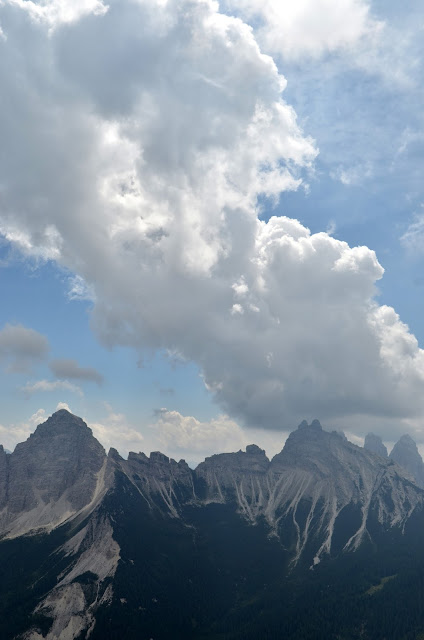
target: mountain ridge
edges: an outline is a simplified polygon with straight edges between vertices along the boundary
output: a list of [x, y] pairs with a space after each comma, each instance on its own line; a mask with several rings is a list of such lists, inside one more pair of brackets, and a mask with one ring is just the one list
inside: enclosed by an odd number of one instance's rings
[[[74, 640], [108, 638], [107, 625], [115, 626], [111, 615], [120, 617], [123, 604], [130, 602], [133, 621], [123, 637], [138, 639], [140, 628], [147, 638], [197, 637], [189, 616], [178, 612], [181, 605], [201, 618], [205, 634], [211, 616], [217, 629], [228, 599], [237, 610], [239, 598], [258, 599], [266, 606], [268, 595], [263, 590], [263, 580], [272, 582], [276, 591], [283, 593], [294, 576], [320, 575], [332, 566], [344, 565], [352, 554], [368, 554], [371, 567], [377, 549], [402, 549], [415, 540], [417, 528], [424, 528], [424, 492], [396, 462], [348, 442], [342, 433], [325, 431], [317, 420], [302, 423], [290, 434], [281, 452], [269, 460], [262, 448], [252, 444], [244, 451], [211, 455], [192, 470], [183, 459], [178, 462], [160, 452], [129, 454], [127, 461], [112, 447], [107, 454], [81, 419], [63, 409], [52, 416], [10, 455], [0, 449], [0, 495], [3, 501], [0, 516], [0, 566], [7, 576], [8, 556], [17, 546], [27, 551], [16, 560], [27, 579], [16, 585], [12, 597], [26, 603], [13, 631], [0, 627], [0, 631], [7, 640]], [[212, 590], [217, 603], [206, 604], [202, 595], [205, 580]], [[169, 635], [174, 618], [181, 618], [181, 635]], [[133, 585], [142, 605], [135, 602], [127, 585]], [[37, 547], [43, 578], [32, 556]], [[6, 597], [2, 616], [11, 615]], [[192, 599], [193, 605], [180, 601], [183, 595]], [[34, 584], [44, 585], [34, 592]]]

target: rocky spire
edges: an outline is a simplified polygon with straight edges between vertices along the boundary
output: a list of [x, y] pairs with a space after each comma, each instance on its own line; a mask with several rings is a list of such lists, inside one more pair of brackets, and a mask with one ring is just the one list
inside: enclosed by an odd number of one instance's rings
[[378, 455], [383, 458], [387, 458], [388, 456], [387, 448], [383, 443], [381, 437], [372, 433], [368, 433], [365, 438], [364, 444], [364, 448]]
[[415, 441], [407, 434], [402, 436], [393, 448], [390, 454], [390, 458], [409, 473], [415, 480], [420, 487], [424, 488], [424, 464], [421, 456], [418, 451]]

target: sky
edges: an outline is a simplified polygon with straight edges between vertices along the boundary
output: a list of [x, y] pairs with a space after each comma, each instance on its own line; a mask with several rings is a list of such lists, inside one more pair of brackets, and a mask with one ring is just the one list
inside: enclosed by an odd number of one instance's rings
[[272, 455], [281, 450], [288, 433], [304, 419], [319, 418], [325, 428], [341, 430], [356, 444], [371, 430], [391, 444], [406, 431], [424, 448], [424, 322], [423, 39], [424, 10], [420, 2], [349, 0], [236, 0], [0, 0], [0, 441], [10, 450], [60, 406], [84, 418], [105, 447], [115, 446], [120, 452], [159, 450], [194, 464], [214, 452], [237, 450], [254, 441]]

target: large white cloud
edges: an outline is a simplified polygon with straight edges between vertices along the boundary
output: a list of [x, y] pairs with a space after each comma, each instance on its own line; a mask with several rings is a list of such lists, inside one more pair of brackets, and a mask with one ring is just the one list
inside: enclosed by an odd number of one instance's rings
[[76, 274], [79, 287], [94, 294], [93, 326], [105, 343], [170, 350], [201, 365], [205, 382], [227, 413], [249, 424], [269, 428], [292, 427], [300, 416], [330, 418], [360, 415], [414, 417], [423, 410], [424, 354], [393, 310], [375, 303], [375, 283], [384, 273], [373, 252], [365, 247], [351, 247], [325, 233], [312, 234], [297, 221], [282, 217], [260, 220], [260, 194], [278, 203], [279, 193], [299, 187], [317, 152], [298, 127], [294, 111], [281, 98], [285, 83], [271, 58], [261, 53], [251, 29], [239, 19], [219, 13], [217, 4], [207, 0], [123, 1], [110, 3], [106, 13], [94, 3], [76, 19], [40, 19], [28, 3], [0, 4], [0, 22], [6, 38], [0, 40], [0, 131], [8, 156], [0, 155], [0, 231], [27, 255], [55, 260]]
[[261, 429], [242, 429], [239, 424], [224, 414], [208, 421], [201, 421], [192, 416], [183, 415], [178, 411], [162, 408], [156, 412], [156, 419], [150, 426], [144, 445], [149, 450], [158, 448], [178, 460], [182, 457], [191, 465], [195, 465], [201, 462], [206, 457], [218, 453], [230, 452], [243, 449], [250, 444], [257, 444], [264, 448], [270, 458], [281, 451], [289, 432], [275, 431], [265, 431]]
[[361, 40], [375, 36], [383, 25], [370, 16], [370, 4], [365, 0], [299, 0], [292, 2], [269, 0], [223, 0], [222, 6], [238, 14], [255, 26], [259, 43], [268, 51], [282, 55], [286, 58], [297, 59], [304, 56], [317, 57], [338, 50], [348, 50], [357, 45]]
[[[93, 430], [93, 434], [103, 445], [107, 451], [112, 447], [118, 449], [120, 454], [126, 457], [130, 451], [138, 452], [146, 449], [149, 454], [152, 448], [145, 440], [142, 434], [132, 425], [128, 421], [125, 415], [114, 411], [113, 407], [106, 403], [105, 408], [107, 413], [101, 421], [92, 422], [87, 420], [89, 427]], [[158, 447], [153, 446], [153, 450]]]

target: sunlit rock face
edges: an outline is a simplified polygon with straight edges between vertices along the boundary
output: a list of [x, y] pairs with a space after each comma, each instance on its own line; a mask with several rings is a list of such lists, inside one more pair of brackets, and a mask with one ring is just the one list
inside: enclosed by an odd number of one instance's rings
[[[196, 469], [195, 475], [206, 483], [207, 489], [203, 499], [207, 501], [234, 501], [240, 513], [253, 522], [263, 516], [278, 537], [285, 539], [290, 536], [294, 562], [298, 561], [306, 549], [313, 550], [313, 562], [318, 563], [321, 557], [334, 551], [334, 533], [337, 532], [337, 551], [358, 548], [362, 541], [370, 536], [368, 521], [374, 518], [384, 528], [403, 525], [413, 510], [422, 504], [422, 493], [404, 479], [400, 470], [389, 460], [377, 457], [368, 451], [348, 442], [342, 434], [325, 432], [317, 419], [309, 425], [305, 420], [289, 436], [282, 451], [269, 462], [264, 453], [255, 449], [253, 456], [248, 453], [223, 454], [210, 457]], [[339, 530], [347, 509], [351, 511], [350, 525]]]

